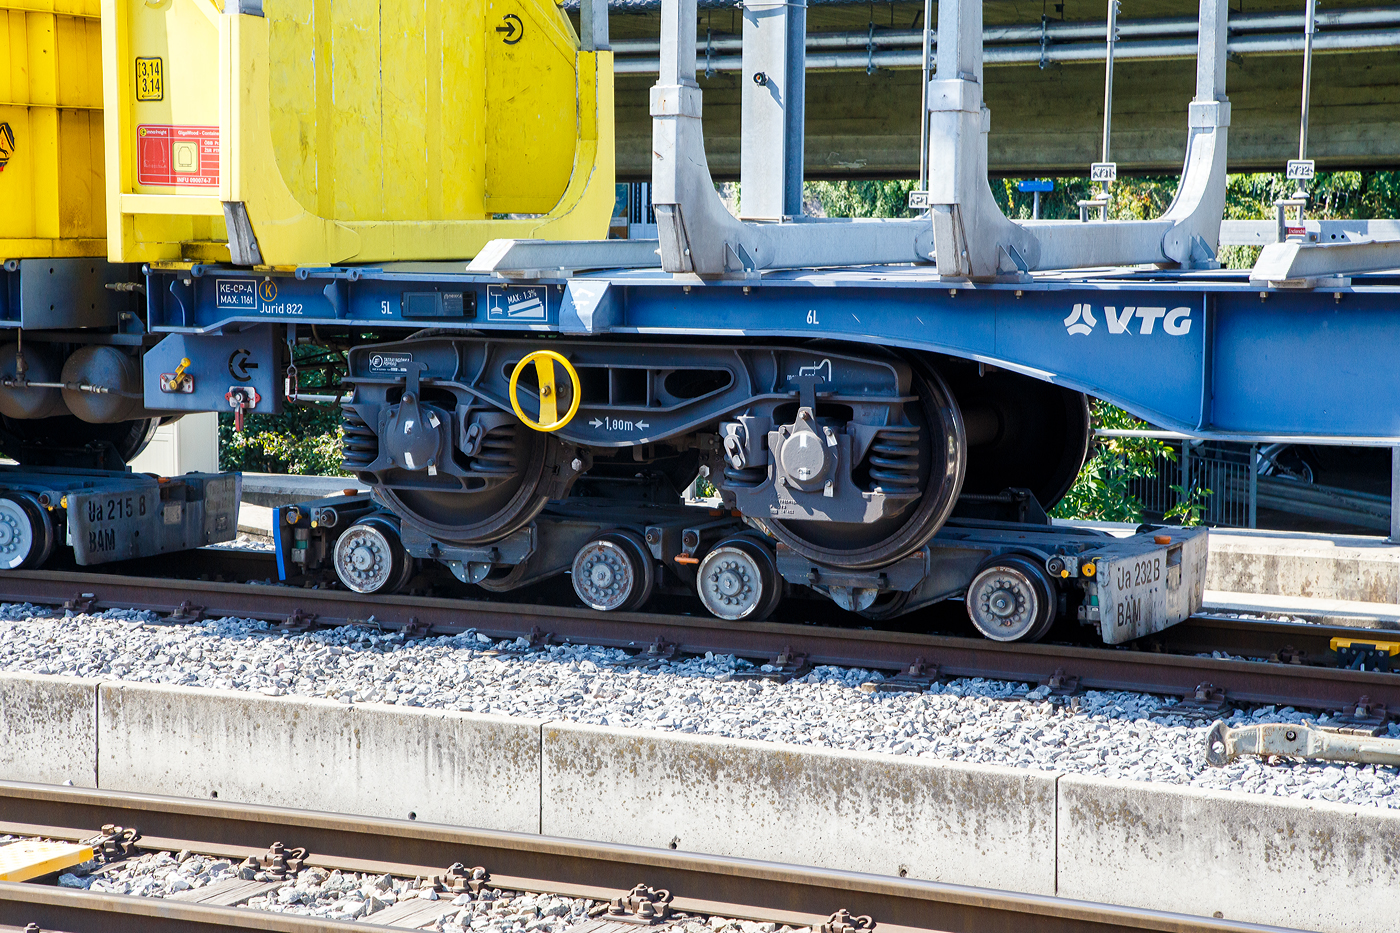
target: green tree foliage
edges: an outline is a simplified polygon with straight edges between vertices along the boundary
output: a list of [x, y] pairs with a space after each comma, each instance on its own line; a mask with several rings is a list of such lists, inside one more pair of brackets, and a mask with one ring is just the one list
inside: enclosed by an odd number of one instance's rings
[[[1129, 489], [1130, 480], [1157, 478], [1157, 462], [1162, 458], [1174, 461], [1178, 458], [1175, 450], [1163, 441], [1149, 438], [1098, 437], [1094, 442], [1090, 455], [1074, 485], [1051, 513], [1054, 517], [1126, 522], [1143, 522], [1143, 505]], [[1116, 407], [1095, 399], [1090, 410], [1094, 429], [1146, 429], [1150, 426]]]
[[913, 180], [886, 180], [882, 181], [822, 181], [805, 183], [804, 194], [807, 200], [817, 199], [827, 217], [871, 218], [889, 218], [910, 216], [907, 208], [908, 194], [917, 186]]
[[[323, 404], [285, 405], [282, 414], [249, 414], [245, 416], [245, 431], [235, 432], [233, 413], [221, 414], [219, 421], [220, 470], [321, 475], [345, 475], [341, 468], [342, 438], [339, 406]], [[339, 388], [340, 375], [344, 369], [344, 357], [341, 353], [310, 346], [297, 346], [295, 353], [301, 392], [313, 394], [334, 394]]]

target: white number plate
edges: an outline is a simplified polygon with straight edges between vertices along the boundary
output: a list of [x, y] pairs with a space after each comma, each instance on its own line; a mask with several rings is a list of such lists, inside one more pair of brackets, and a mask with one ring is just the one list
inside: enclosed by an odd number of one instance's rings
[[1098, 182], [1109, 182], [1116, 181], [1117, 173], [1116, 162], [1101, 162], [1091, 164], [1091, 181]]

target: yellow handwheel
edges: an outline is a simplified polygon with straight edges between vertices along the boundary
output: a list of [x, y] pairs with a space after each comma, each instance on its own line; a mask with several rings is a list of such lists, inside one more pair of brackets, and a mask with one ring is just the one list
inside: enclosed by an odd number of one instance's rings
[[[577, 413], [581, 399], [581, 387], [577, 372], [565, 357], [553, 350], [538, 350], [527, 355], [518, 362], [511, 373], [509, 384], [509, 398], [514, 411], [521, 421], [533, 429], [544, 432], [552, 432], [564, 428]], [[518, 380], [525, 367], [531, 363], [535, 364], [540, 393], [540, 406], [539, 421], [532, 420], [523, 411], [518, 399]], [[561, 364], [571, 380], [573, 395], [571, 406], [563, 417], [559, 418], [557, 402], [558, 389], [555, 379], [554, 362]]]

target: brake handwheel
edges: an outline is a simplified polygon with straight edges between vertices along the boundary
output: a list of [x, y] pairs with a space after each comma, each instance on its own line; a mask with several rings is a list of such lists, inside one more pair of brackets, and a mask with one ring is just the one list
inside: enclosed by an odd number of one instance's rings
[[[525, 424], [534, 430], [547, 433], [562, 429], [571, 421], [577, 412], [581, 401], [581, 386], [577, 372], [564, 356], [552, 350], [538, 350], [526, 355], [516, 365], [511, 374], [509, 384], [509, 400], [516, 415]], [[538, 420], [533, 420], [525, 414], [518, 397], [519, 379], [527, 365], [533, 363], [536, 369], [540, 407]], [[554, 366], [556, 362], [562, 366], [570, 379], [572, 390], [571, 406], [561, 418], [558, 414], [559, 387], [556, 379]]]

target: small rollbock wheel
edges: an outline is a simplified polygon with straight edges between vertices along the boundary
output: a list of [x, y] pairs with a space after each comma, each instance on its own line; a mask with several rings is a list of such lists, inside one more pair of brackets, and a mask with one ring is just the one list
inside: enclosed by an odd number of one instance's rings
[[640, 536], [628, 530], [615, 530], [600, 535], [586, 543], [577, 553], [573, 563], [571, 577], [574, 590], [584, 604], [598, 611], [625, 611], [638, 608], [650, 598], [655, 587], [656, 575], [651, 553]]
[[33, 568], [42, 565], [51, 554], [55, 537], [52, 523], [46, 510], [29, 494], [21, 491], [8, 491], [0, 494], [0, 568], [7, 569]]
[[781, 582], [772, 553], [767, 546], [749, 535], [730, 537], [718, 543], [700, 563], [697, 574], [697, 590], [702, 603], [714, 616], [731, 621], [760, 621], [772, 613], [781, 598]]
[[354, 592], [368, 594], [396, 592], [406, 585], [413, 572], [413, 561], [402, 545], [398, 531], [393, 522], [380, 516], [371, 516], [360, 521], [348, 528], [337, 540], [334, 551], [334, 566], [340, 582]]
[[967, 590], [966, 603], [972, 622], [983, 635], [990, 639], [1005, 642], [1039, 640], [1048, 632], [1055, 618], [1056, 604], [1054, 589], [1045, 572], [1035, 561], [1021, 555], [1003, 555], [990, 559], [976, 574]]

